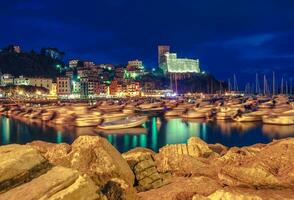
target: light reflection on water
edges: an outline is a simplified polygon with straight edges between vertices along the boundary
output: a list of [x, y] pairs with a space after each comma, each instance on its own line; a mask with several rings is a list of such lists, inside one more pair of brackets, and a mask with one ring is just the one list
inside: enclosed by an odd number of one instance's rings
[[[206, 122], [202, 120], [194, 120], [184, 121], [181, 119], [165, 119], [161, 117], [151, 117], [149, 121], [144, 124], [142, 128], [124, 129], [100, 133], [98, 134], [104, 137], [120, 151], [124, 152], [136, 147], [145, 147], [150, 148], [157, 152], [161, 147], [167, 144], [186, 143], [187, 139], [192, 136], [200, 137], [208, 143], [221, 143], [228, 146], [244, 146], [259, 143], [266, 143], [275, 138], [294, 137], [294, 126], [287, 126], [265, 125], [258, 123], [250, 123], [228, 122], [221, 121], [211, 122]], [[48, 126], [39, 122], [35, 123], [26, 120], [24, 122], [4, 117], [0, 117], [0, 123], [1, 137], [0, 144], [4, 144], [17, 143], [22, 144], [36, 140], [42, 140], [50, 142], [59, 143], [63, 142], [72, 143], [75, 138], [82, 135], [98, 135], [91, 127], [80, 128], [57, 126]]]

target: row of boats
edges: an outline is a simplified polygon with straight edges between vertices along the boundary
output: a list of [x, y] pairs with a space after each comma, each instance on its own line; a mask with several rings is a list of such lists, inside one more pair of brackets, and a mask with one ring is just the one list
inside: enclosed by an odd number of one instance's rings
[[186, 119], [201, 118], [205, 118], [209, 120], [231, 120], [239, 122], [254, 122], [261, 121], [266, 124], [289, 125], [294, 125], [294, 105], [292, 101], [286, 96], [278, 96], [272, 99], [266, 98], [240, 98], [236, 98], [225, 100], [218, 100], [213, 103], [206, 101], [200, 102], [195, 105], [187, 104], [181, 104], [166, 112], [165, 115], [167, 117], [180, 117]]
[[79, 127], [95, 127], [98, 129], [107, 130], [124, 129], [142, 126], [148, 119], [146, 113], [154, 113], [163, 115], [167, 118], [198, 119], [213, 120], [233, 120], [239, 122], [254, 122], [261, 121], [267, 124], [290, 125], [294, 125], [294, 106], [293, 99], [287, 96], [276, 96], [274, 97], [224, 97], [201, 99], [153, 99], [135, 99], [122, 102], [109, 100], [107, 101], [98, 101], [93, 105], [76, 103], [72, 104], [38, 105], [30, 105], [6, 104], [0, 105], [0, 113], [6, 116], [22, 120], [32, 120], [41, 121], [45, 123], [59, 125], [67, 125]]

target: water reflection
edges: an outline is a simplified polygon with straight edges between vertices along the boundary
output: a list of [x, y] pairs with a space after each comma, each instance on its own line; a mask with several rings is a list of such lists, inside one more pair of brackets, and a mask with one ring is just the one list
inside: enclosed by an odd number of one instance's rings
[[249, 145], [260, 142], [265, 143], [269, 142], [274, 138], [281, 138], [294, 136], [294, 126], [287, 126], [265, 125], [258, 123], [252, 123], [228, 122], [224, 121], [208, 122], [201, 120], [185, 120], [174, 118], [166, 119], [162, 117], [153, 117], [141, 127], [137, 128], [103, 131], [88, 127], [79, 128], [77, 127], [48, 125], [37, 121], [24, 120], [22, 121], [1, 117], [0, 128], [1, 131], [0, 144], [18, 143], [22, 144], [36, 140], [42, 140], [57, 143], [72, 143], [77, 136], [86, 135], [100, 135], [104, 137], [120, 151], [124, 152], [136, 147], [146, 147], [158, 151], [159, 148], [167, 144], [186, 143], [187, 139], [192, 136], [197, 136], [209, 143], [221, 143], [228, 146], [240, 146]]
[[3, 144], [8, 144], [10, 140], [10, 120], [7, 118], [6, 118], [2, 120], [2, 138]]
[[245, 133], [251, 130], [252, 129], [256, 129], [259, 125], [260, 127], [260, 123], [252, 122], [237, 122], [227, 121], [219, 120], [215, 122], [218, 127], [223, 134], [229, 135], [235, 132], [241, 133], [239, 134]]
[[288, 126], [279, 126], [267, 124], [265, 124], [262, 126], [262, 130], [265, 135], [271, 138], [279, 138], [290, 137], [292, 136], [293, 138], [294, 130], [294, 125]]

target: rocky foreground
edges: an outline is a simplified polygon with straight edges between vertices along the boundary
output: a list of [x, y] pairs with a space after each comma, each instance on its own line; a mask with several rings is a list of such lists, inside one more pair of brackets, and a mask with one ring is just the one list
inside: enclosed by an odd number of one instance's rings
[[160, 149], [159, 154], [144, 148], [134, 149], [121, 155], [106, 139], [98, 136], [80, 136], [72, 145], [64, 144], [55, 144], [37, 141], [24, 145], [13, 144], [0, 147], [0, 200], [27, 200], [44, 199], [57, 200], [74, 200], [78, 199], [87, 200], [99, 199], [104, 200], [157, 200], [229, 200], [294, 199], [294, 138], [273, 141], [268, 144], [257, 144], [252, 146], [240, 148], [228, 148], [220, 144], [207, 144], [198, 138], [193, 137], [188, 140], [187, 144], [168, 145]]

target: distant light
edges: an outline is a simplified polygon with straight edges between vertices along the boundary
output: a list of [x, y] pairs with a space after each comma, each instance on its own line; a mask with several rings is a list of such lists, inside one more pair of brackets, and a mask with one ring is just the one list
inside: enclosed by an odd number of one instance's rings
[[205, 74], [207, 72], [203, 71], [202, 70], [202, 74]]
[[152, 68], [152, 71], [155, 71], [155, 68]]

